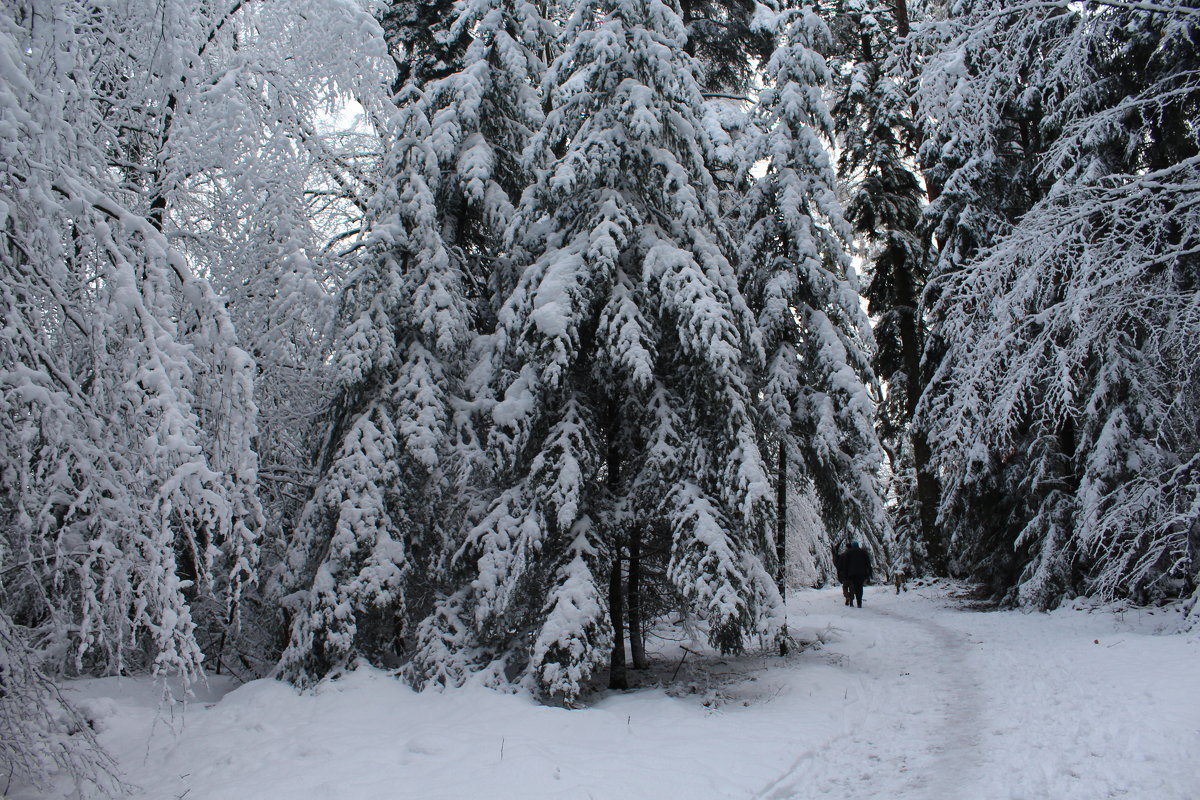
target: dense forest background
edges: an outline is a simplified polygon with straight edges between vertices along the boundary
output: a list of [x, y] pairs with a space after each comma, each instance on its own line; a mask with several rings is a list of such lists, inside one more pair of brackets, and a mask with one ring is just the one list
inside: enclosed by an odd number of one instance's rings
[[570, 704], [600, 675], [621, 686], [626, 659], [641, 666], [646, 623], [670, 614], [725, 652], [786, 640], [781, 593], [830, 579], [832, 550], [854, 537], [873, 551], [878, 571], [968, 578], [1002, 602], [1046, 609], [1078, 594], [1156, 602], [1196, 592], [1200, 511], [1200, 9], [1179, 0], [1093, 2], [688, 0], [8, 0], [0, 13], [0, 705], [0, 755], [33, 775], [49, 761], [88, 775], [104, 769], [102, 754], [64, 742], [59, 676], [120, 673], [276, 675], [304, 687], [365, 659], [423, 687], [476, 678]]

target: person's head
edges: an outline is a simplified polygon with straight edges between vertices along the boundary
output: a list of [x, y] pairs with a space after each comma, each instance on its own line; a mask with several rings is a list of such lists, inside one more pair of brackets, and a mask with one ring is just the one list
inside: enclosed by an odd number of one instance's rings
[[858, 542], [855, 540], [851, 540], [849, 543], [849, 548], [858, 548]]

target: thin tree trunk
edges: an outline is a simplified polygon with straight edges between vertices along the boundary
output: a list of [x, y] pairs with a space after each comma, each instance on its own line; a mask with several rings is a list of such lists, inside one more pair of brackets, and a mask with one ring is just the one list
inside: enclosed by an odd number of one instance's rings
[[[786, 437], [781, 436], [778, 455], [776, 542], [777, 573], [776, 580], [780, 594], [786, 605], [786, 533], [787, 511], [787, 452]], [[786, 616], [784, 626], [779, 642], [780, 656], [788, 655]]]
[[169, 189], [166, 184], [165, 149], [170, 139], [172, 126], [177, 104], [177, 96], [173, 93], [168, 97], [165, 107], [163, 126], [159, 138], [158, 151], [154, 154], [155, 166], [150, 182], [152, 197], [147, 218], [152, 227], [160, 233], [164, 232]]
[[610, 576], [609, 593], [609, 601], [610, 615], [613, 627], [613, 646], [610, 663], [610, 672], [609, 689], [628, 689], [624, 628], [624, 598], [622, 582], [622, 561], [619, 545], [615, 550]]
[[645, 651], [644, 627], [641, 604], [641, 548], [642, 530], [640, 525], [636, 525], [631, 531], [628, 545], [629, 553], [629, 572], [627, 582], [627, 590], [629, 637], [633, 668], [639, 670], [648, 669], [648, 662]]
[[899, 287], [900, 315], [899, 330], [906, 377], [906, 414], [908, 422], [916, 477], [916, 495], [921, 538], [924, 545], [928, 567], [937, 575], [945, 575], [948, 568], [945, 545], [937, 525], [937, 511], [940, 500], [940, 488], [931, 466], [932, 452], [924, 433], [912, 424], [918, 403], [924, 389], [920, 365], [923, 342], [918, 320], [917, 287], [907, 280]]
[[1187, 547], [1186, 555], [1189, 568], [1185, 574], [1191, 576], [1192, 591], [1194, 596], [1200, 599], [1200, 515], [1193, 518], [1188, 526]]
[[[164, 110], [162, 131], [160, 131], [157, 151], [154, 155], [155, 163], [149, 186], [152, 196], [149, 208], [148, 219], [153, 228], [161, 233], [165, 230], [165, 220], [169, 195], [172, 188], [167, 182], [164, 152], [170, 140], [174, 117], [177, 110], [179, 93], [188, 85], [188, 73], [184, 72], [181, 78], [179, 89], [168, 96]], [[195, 60], [202, 59], [208, 48], [227, 24], [243, 7], [247, 0], [236, 0], [223, 14], [209, 31], [207, 37], [195, 54]]]
[[[613, 633], [613, 647], [610, 662], [609, 689], [628, 689], [625, 643], [625, 620], [624, 587], [622, 579], [622, 545], [616, 529], [612, 534], [615, 539], [609, 585], [609, 610]], [[615, 497], [620, 493], [622, 460], [619, 441], [620, 429], [620, 412], [616, 402], [610, 402], [607, 409], [606, 429], [608, 442], [606, 459], [608, 488]]]

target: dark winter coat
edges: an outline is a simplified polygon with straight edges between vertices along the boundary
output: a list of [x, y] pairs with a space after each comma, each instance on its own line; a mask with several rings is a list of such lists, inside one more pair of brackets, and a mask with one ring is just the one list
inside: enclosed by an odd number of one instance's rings
[[843, 581], [858, 580], [866, 581], [870, 580], [872, 569], [869, 555], [866, 550], [861, 547], [848, 547], [840, 556], [838, 562], [838, 574]]

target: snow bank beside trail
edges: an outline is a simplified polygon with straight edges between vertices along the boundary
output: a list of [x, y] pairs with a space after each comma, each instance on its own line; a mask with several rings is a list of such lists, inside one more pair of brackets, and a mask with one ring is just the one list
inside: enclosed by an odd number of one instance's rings
[[[817, 644], [788, 658], [690, 656], [673, 687], [607, 694], [586, 710], [546, 708], [526, 697], [470, 688], [442, 693], [416, 693], [384, 674], [367, 668], [305, 696], [276, 681], [257, 681], [235, 689], [216, 681], [189, 704], [161, 714], [153, 684], [129, 679], [80, 680], [70, 691], [95, 720], [100, 739], [139, 788], [138, 800], [367, 800], [463, 798], [774, 798], [974, 800], [1093, 800], [1110, 797], [1196, 800], [1200, 793], [1200, 642], [1195, 635], [1156, 635], [1174, 624], [1173, 612], [1070, 608], [1047, 614], [959, 611], [940, 588], [926, 587], [898, 595], [872, 586], [862, 610], [843, 607], [839, 591], [805, 591], [790, 601], [791, 628]], [[658, 675], [669, 677], [677, 664], [663, 657]], [[12, 800], [41, 797], [17, 791]]]
[[971, 662], [976, 665], [988, 698], [980, 740], [988, 762], [981, 779], [993, 788], [988, 796], [1008, 800], [1051, 798], [1055, 800], [1092, 800], [1111, 797], [1195, 800], [1200, 792], [1200, 645], [1192, 634], [1173, 635], [1185, 622], [1181, 608], [1126, 609], [1119, 606], [1060, 610], [1047, 614], [996, 613], [954, 618], [975, 640]]
[[[300, 695], [287, 684], [259, 680], [229, 693], [216, 705], [193, 704], [170, 720], [160, 719], [152, 738], [146, 739], [156, 719], [153, 707], [116, 700], [121, 709], [102, 724], [102, 741], [118, 758], [144, 799], [164, 800], [186, 794], [187, 800], [422, 798], [730, 797], [751, 795], [763, 774], [783, 767], [805, 729], [816, 740], [811, 715], [839, 713], [839, 702], [810, 708], [810, 723], [801, 720], [804, 703], [795, 688], [796, 674], [786, 672], [734, 686], [721, 712], [705, 706], [703, 694], [676, 699], [657, 689], [608, 696], [591, 709], [572, 711], [541, 706], [527, 697], [474, 688], [438, 693], [416, 693], [379, 671], [362, 669], [312, 695]], [[115, 682], [92, 681], [87, 691], [95, 695], [119, 695]]]

